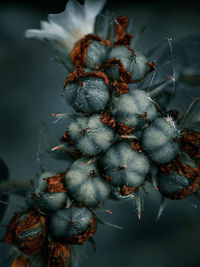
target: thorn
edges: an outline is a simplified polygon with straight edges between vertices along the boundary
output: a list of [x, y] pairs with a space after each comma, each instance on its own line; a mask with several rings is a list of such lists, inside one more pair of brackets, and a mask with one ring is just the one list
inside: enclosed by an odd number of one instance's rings
[[186, 119], [188, 117], [191, 110], [194, 104], [198, 101], [199, 101], [199, 98], [194, 98], [192, 102], [190, 104], [186, 112], [181, 119], [179, 123]]
[[97, 210], [98, 208], [98, 212], [99, 211], [105, 212], [109, 214], [110, 215], [114, 214], [113, 213], [111, 210], [107, 209], [106, 209], [102, 206], [98, 206]]
[[154, 189], [158, 191], [159, 190], [157, 184], [156, 177], [152, 177], [152, 182]]
[[92, 162], [92, 159], [89, 160], [89, 161], [84, 164], [87, 166]]
[[164, 209], [166, 208], [167, 200], [166, 198], [161, 195], [161, 202], [157, 216], [156, 221], [157, 222], [160, 218], [163, 213]]
[[136, 136], [130, 135], [121, 135], [122, 138], [127, 139], [131, 139], [136, 138]]
[[5, 201], [0, 200], [0, 203], [6, 205], [8, 205], [8, 203], [9, 202]]
[[137, 192], [136, 190], [134, 194], [135, 196], [136, 203], [137, 209], [138, 219], [141, 220], [142, 216], [142, 211], [141, 202], [141, 198], [140, 193], [138, 188]]
[[173, 75], [171, 76], [166, 80], [170, 80], [175, 78], [175, 75]]
[[54, 151], [59, 149], [63, 149], [63, 145], [59, 145], [51, 149], [51, 151]]
[[92, 245], [95, 252], [96, 252], [96, 248], [97, 248], [95, 240], [93, 237], [90, 237], [88, 240]]
[[121, 230], [123, 229], [123, 227], [110, 223], [100, 219], [100, 218], [97, 217], [97, 221], [103, 225], [111, 227], [116, 229]]

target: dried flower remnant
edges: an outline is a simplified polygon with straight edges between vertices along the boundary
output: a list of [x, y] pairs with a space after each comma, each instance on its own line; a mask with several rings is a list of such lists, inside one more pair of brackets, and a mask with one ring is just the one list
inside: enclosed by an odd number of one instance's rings
[[100, 12], [105, 4], [105, 0], [96, 0], [98, 1], [86, 0], [84, 5], [79, 4], [77, 0], [69, 0], [64, 11], [58, 14], [48, 14], [48, 21], [50, 22], [41, 21], [41, 30], [30, 29], [25, 32], [25, 36], [28, 38], [35, 38], [43, 41], [47, 41], [51, 44], [53, 48], [57, 50], [63, 55], [67, 65], [71, 70], [72, 65], [69, 59], [69, 56], [75, 45], [77, 41], [78, 41], [86, 35], [89, 34], [93, 34], [94, 30], [95, 22], [97, 16]]
[[162, 194], [169, 198], [174, 199], [182, 199], [187, 197], [196, 192], [200, 187], [199, 183], [200, 181], [200, 169], [199, 165], [197, 165], [186, 155], [188, 154], [183, 154], [182, 159], [179, 154], [174, 160], [167, 164], [163, 165], [160, 166], [160, 173], [158, 176], [158, 187]]
[[31, 261], [27, 258], [23, 256], [19, 256], [18, 258], [14, 259], [11, 265], [9, 266], [12, 267], [30, 267], [31, 265]]
[[200, 157], [200, 132], [195, 131], [187, 129], [184, 129], [182, 132], [180, 139], [178, 140], [180, 145], [180, 149], [185, 152], [188, 153], [189, 156], [194, 159], [199, 159]]
[[67, 191], [64, 184], [64, 174], [57, 174], [49, 172], [44, 172], [41, 176], [34, 180], [34, 182], [30, 189], [28, 191], [26, 195], [26, 201], [27, 205], [31, 208], [37, 208], [45, 212], [50, 212], [58, 209], [61, 208], [67, 203], [68, 199]]
[[70, 249], [68, 245], [54, 242], [50, 242], [48, 246], [48, 258], [47, 267], [67, 267], [70, 261], [70, 258], [71, 254]]
[[6, 236], [5, 241], [11, 244], [13, 244], [17, 246], [19, 250], [26, 254], [37, 254], [41, 252], [45, 243], [46, 239], [46, 234], [47, 230], [46, 223], [46, 218], [33, 209], [32, 211], [26, 212], [22, 212], [15, 215], [9, 224]]

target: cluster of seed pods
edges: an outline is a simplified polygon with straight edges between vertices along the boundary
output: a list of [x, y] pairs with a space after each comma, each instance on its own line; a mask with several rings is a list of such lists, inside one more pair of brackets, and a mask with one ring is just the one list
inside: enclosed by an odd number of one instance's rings
[[[5, 241], [15, 245], [25, 255], [42, 254], [46, 260], [46, 266], [52, 266], [66, 267], [70, 261], [70, 249], [72, 245], [82, 244], [88, 240], [95, 244], [93, 239], [99, 220], [94, 211], [108, 199], [112, 199], [117, 202], [132, 198], [137, 199], [140, 193], [140, 188], [148, 181], [156, 183], [156, 187], [163, 196], [172, 199], [182, 199], [198, 191], [200, 179], [200, 169], [198, 162], [200, 155], [200, 133], [189, 129], [182, 128], [177, 117], [171, 112], [165, 114], [145, 90], [129, 88], [132, 83], [139, 84], [155, 69], [155, 63], [149, 61], [141, 51], [134, 50], [130, 46], [132, 36], [127, 32], [128, 18], [124, 16], [118, 18], [114, 26], [115, 37], [113, 41], [109, 36], [105, 41], [97, 35], [88, 34], [77, 42], [71, 54], [71, 59], [75, 70], [69, 74], [64, 84], [63, 94], [66, 101], [76, 112], [67, 126], [66, 131], [61, 138], [61, 143], [55, 148], [53, 154], [66, 153], [74, 159], [70, 167], [62, 173], [45, 173], [35, 180], [31, 188], [26, 194], [27, 209], [20, 213], [16, 214], [9, 224]], [[29, 260], [21, 256], [13, 262], [12, 267], [21, 266], [31, 266]], [[156, 168], [156, 176], [151, 175], [151, 168]], [[138, 205], [138, 216], [141, 217], [140, 205]]]

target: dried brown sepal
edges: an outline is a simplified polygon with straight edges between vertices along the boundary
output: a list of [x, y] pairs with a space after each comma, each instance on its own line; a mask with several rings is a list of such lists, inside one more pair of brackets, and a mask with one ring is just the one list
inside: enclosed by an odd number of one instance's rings
[[10, 266], [11, 267], [30, 267], [31, 265], [31, 261], [27, 258], [21, 255], [22, 256], [17, 257], [19, 258], [14, 259]]
[[117, 65], [119, 70], [119, 74], [121, 82], [126, 83], [130, 83], [141, 82], [138, 80], [132, 80], [131, 75], [131, 73], [126, 70], [126, 69], [119, 59], [115, 58], [112, 58], [110, 59], [103, 65], [102, 66], [104, 70], [107, 70], [112, 67]]
[[85, 67], [86, 61], [87, 51], [89, 46], [94, 40], [99, 41], [101, 44], [106, 45], [106, 46], [110, 44], [108, 43], [102, 39], [97, 35], [87, 34], [89, 35], [86, 35], [76, 43], [74, 48], [71, 53], [71, 57], [72, 63], [76, 66]]
[[155, 62], [153, 61], [151, 62], [147, 62], [146, 64], [148, 65], [149, 69], [145, 76], [144, 77], [144, 78], [150, 73], [155, 70], [156, 66]]
[[188, 165], [181, 161], [180, 155], [178, 155], [175, 159], [167, 164], [163, 165], [160, 166], [160, 170], [167, 176], [173, 172], [175, 171], [181, 175], [191, 180], [191, 181], [190, 185], [184, 188], [182, 188], [178, 190], [173, 193], [169, 193], [163, 192], [160, 190], [162, 194], [171, 199], [181, 199], [185, 198], [194, 193], [200, 188], [199, 181], [200, 183], [200, 166], [198, 166], [195, 168]]
[[103, 79], [106, 84], [110, 87], [110, 80], [107, 75], [103, 72], [96, 70], [95, 70], [92, 72], [85, 72], [81, 67], [77, 67], [72, 73], [70, 73], [64, 83], [64, 88], [70, 82], [76, 82], [80, 83], [81, 80], [79, 79], [87, 77], [99, 78]]
[[[97, 227], [97, 219], [95, 215], [94, 215], [92, 219], [90, 220], [90, 224], [89, 228], [85, 231], [80, 231], [80, 234], [75, 236], [69, 236], [65, 238], [65, 241], [70, 244], [82, 244], [91, 237], [95, 234]], [[73, 222], [72, 223], [73, 225]]]
[[181, 150], [186, 152], [191, 158], [195, 159], [199, 159], [200, 157], [200, 132], [195, 131], [187, 129], [184, 129], [181, 135], [181, 138], [177, 141], [179, 141], [180, 148]]
[[112, 86], [113, 84], [114, 89], [115, 87], [116, 95], [117, 97], [122, 94], [128, 93], [129, 89], [128, 85], [127, 84], [127, 83], [122, 82], [115, 80], [114, 79]]
[[117, 122], [115, 127], [115, 131], [120, 135], [130, 135], [135, 129], [135, 127], [129, 127], [126, 125], [122, 123]]
[[129, 127], [126, 125], [122, 123], [116, 122], [117, 121], [113, 118], [109, 112], [105, 112], [102, 117], [101, 119], [103, 123], [107, 125], [112, 127], [114, 131], [116, 131], [119, 135], [123, 136], [124, 135], [130, 135], [135, 129], [135, 127]]
[[147, 120], [147, 112], [143, 112], [145, 113], [139, 116], [144, 120]]
[[71, 153], [70, 153], [73, 158], [76, 159], [82, 157], [82, 153], [78, 150], [72, 142], [68, 131], [67, 129], [66, 131], [62, 137], [61, 136], [61, 141], [65, 142], [70, 146], [73, 148], [73, 152]]
[[107, 125], [110, 126], [114, 129], [115, 129], [116, 121], [114, 118], [114, 116], [113, 118], [109, 112], [104, 112], [102, 117], [101, 118], [102, 122]]
[[68, 263], [69, 264], [71, 252], [70, 251], [70, 247], [65, 244], [63, 244], [55, 242], [50, 242], [48, 248], [48, 261], [46, 267], [67, 267]]
[[129, 20], [127, 16], [121, 16], [116, 20], [115, 27], [115, 44], [113, 45], [130, 45], [131, 39], [132, 39], [132, 35], [127, 33], [126, 31], [128, 26]]
[[146, 63], [149, 67], [151, 72], [152, 71], [155, 70], [156, 66], [155, 62], [154, 61], [152, 62], [148, 62]]
[[61, 173], [58, 173], [57, 175], [46, 178], [42, 178], [47, 181], [47, 186], [45, 190], [45, 192], [53, 193], [60, 192], [67, 192], [67, 190], [66, 190], [64, 182], [65, 172]]
[[137, 139], [133, 139], [130, 144], [131, 144], [131, 148], [135, 151], [142, 152], [144, 151], [140, 143]]
[[137, 187], [129, 187], [124, 185], [124, 186], [121, 187], [119, 193], [121, 196], [127, 196], [131, 194], [136, 190], [139, 188]]
[[106, 174], [102, 173], [101, 175], [105, 180], [105, 181], [109, 182], [112, 181], [112, 177], [107, 176]]
[[[25, 214], [22, 212], [16, 214], [10, 222], [7, 229], [7, 233], [5, 238], [5, 242], [7, 242], [11, 244], [17, 244], [18, 249], [24, 253], [27, 254], [37, 254], [41, 252], [43, 248], [43, 246], [46, 240], [46, 235], [47, 229], [46, 224], [46, 220], [45, 216], [41, 215], [37, 211], [33, 210], [28, 212], [26, 217], [25, 218], [21, 217]], [[34, 235], [27, 236], [25, 239], [21, 238], [21, 235], [26, 232], [36, 229], [40, 227], [40, 231]], [[21, 221], [21, 218], [23, 218], [23, 221]]]

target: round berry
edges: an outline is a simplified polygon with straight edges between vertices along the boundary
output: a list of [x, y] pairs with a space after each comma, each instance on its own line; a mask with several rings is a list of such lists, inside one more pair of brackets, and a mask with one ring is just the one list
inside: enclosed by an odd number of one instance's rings
[[60, 241], [64, 241], [68, 243], [77, 244], [82, 244], [96, 232], [96, 217], [88, 208], [84, 207], [78, 207], [72, 206], [68, 208], [61, 209], [51, 214], [49, 227], [51, 234], [52, 238]]
[[171, 162], [169, 161], [173, 160], [178, 153], [179, 152], [179, 148], [178, 144], [175, 139], [179, 136], [179, 131], [178, 131], [174, 122], [168, 118], [162, 117], [158, 117], [151, 123], [149, 127], [144, 130], [142, 139], [142, 143], [143, 147], [148, 153], [150, 158], [154, 161], [161, 164]]
[[101, 120], [101, 115], [93, 115], [95, 116], [87, 117], [79, 117], [71, 123], [68, 127], [68, 134], [71, 141], [79, 151], [85, 155], [89, 156], [93, 156], [98, 154], [108, 149], [111, 144], [115, 141], [115, 137], [114, 133], [111, 128], [104, 124]]
[[65, 179], [67, 189], [71, 199], [75, 200], [76, 202], [86, 206], [93, 207], [97, 206], [100, 202], [104, 201], [109, 197], [110, 193], [110, 188], [109, 184], [104, 181], [101, 177], [99, 173], [95, 164], [91, 162], [88, 165], [88, 159], [81, 158], [75, 161], [69, 169], [66, 174]]
[[112, 105], [110, 111], [111, 115], [116, 119], [116, 121], [124, 124], [130, 127], [137, 126], [138, 126], [143, 122], [155, 119], [157, 115], [157, 111], [155, 105], [154, 105], [146, 92], [138, 89], [139, 90], [130, 90], [127, 94], [123, 94], [121, 95], [117, 98], [113, 98], [112, 103]]
[[70, 75], [65, 83], [64, 93], [63, 93], [66, 100], [68, 104], [72, 106], [77, 112], [81, 112], [90, 114], [99, 112], [105, 109], [107, 105], [110, 98], [109, 85], [109, 80], [105, 73], [99, 71], [91, 72], [86, 72], [82, 69], [80, 70], [76, 70]]
[[94, 67], [106, 62], [108, 54], [108, 47], [100, 42], [95, 40], [89, 45], [89, 46], [87, 50], [86, 58], [85, 63], [86, 67], [90, 69], [93, 69]]
[[200, 178], [200, 171], [199, 167], [187, 154], [183, 153], [181, 155], [177, 156], [174, 160], [167, 164], [161, 165], [160, 167], [160, 171], [157, 177], [157, 185], [160, 192], [165, 196], [172, 199], [182, 199], [196, 192], [200, 188], [199, 184]]
[[31, 207], [35, 207], [39, 208], [43, 211], [53, 211], [63, 207], [67, 202], [68, 198], [65, 187], [64, 186], [64, 176], [62, 175], [49, 172], [44, 172], [40, 177], [35, 180], [33, 185], [31, 189], [27, 192], [26, 199], [27, 204]]
[[135, 151], [131, 148], [130, 144], [123, 142], [121, 142], [115, 145], [114, 145], [106, 152], [104, 156], [101, 160], [101, 165], [103, 169], [104, 174], [105, 174], [112, 185], [119, 186], [137, 187], [141, 185], [145, 180], [147, 174], [149, 170], [149, 162], [147, 157], [141, 152]]
[[140, 81], [145, 78], [145, 77], [151, 69], [152, 68], [148, 65], [148, 61], [147, 59], [142, 52], [138, 51], [136, 52], [127, 46], [126, 46], [120, 45], [122, 46], [116, 46], [112, 48], [108, 56], [109, 60], [107, 61], [106, 66], [108, 76], [112, 78], [113, 79], [120, 80], [124, 82], [127, 82]]

